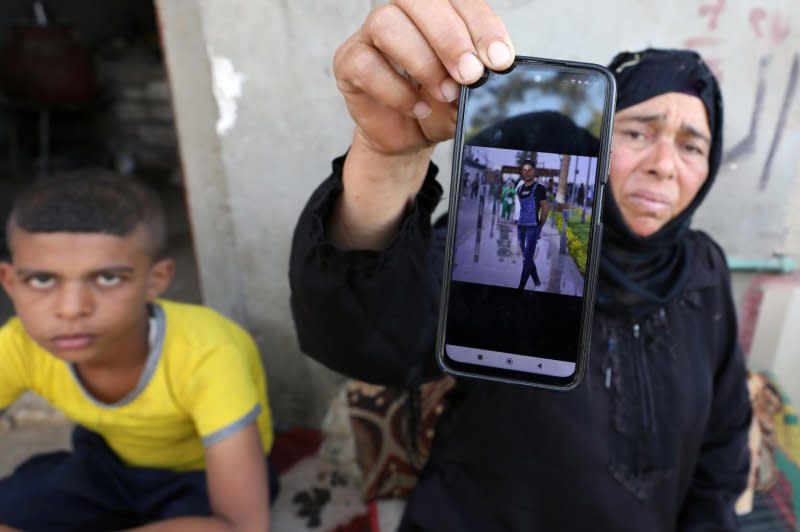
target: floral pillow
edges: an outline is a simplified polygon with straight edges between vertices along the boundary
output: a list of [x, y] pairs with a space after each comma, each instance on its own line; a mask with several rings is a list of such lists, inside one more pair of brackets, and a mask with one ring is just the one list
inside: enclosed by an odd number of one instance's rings
[[406, 498], [414, 488], [418, 476], [427, 461], [439, 417], [446, 410], [447, 394], [455, 382], [451, 376], [445, 376], [437, 380], [424, 384], [414, 391], [373, 385], [359, 381], [349, 381], [346, 386], [350, 420], [355, 442], [357, 460], [363, 474], [361, 486], [362, 495], [365, 501], [381, 498]]

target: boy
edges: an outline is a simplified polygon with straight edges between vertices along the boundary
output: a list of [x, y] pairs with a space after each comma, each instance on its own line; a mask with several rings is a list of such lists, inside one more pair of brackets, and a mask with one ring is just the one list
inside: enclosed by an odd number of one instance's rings
[[256, 346], [246, 331], [208, 308], [158, 300], [173, 276], [174, 263], [163, 255], [166, 237], [163, 209], [154, 193], [133, 180], [106, 176], [57, 177], [31, 186], [16, 200], [5, 229], [12, 259], [0, 264], [0, 279], [18, 314], [0, 329], [0, 412], [26, 390], [35, 391], [74, 422], [73, 451], [34, 457], [0, 482], [0, 530], [113, 530], [135, 527], [151, 530], [268, 530], [269, 494], [266, 459], [273, 441], [265, 378]]

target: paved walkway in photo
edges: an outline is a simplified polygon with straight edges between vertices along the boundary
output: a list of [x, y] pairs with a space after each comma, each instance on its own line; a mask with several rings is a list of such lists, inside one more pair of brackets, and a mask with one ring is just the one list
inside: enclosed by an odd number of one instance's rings
[[[481, 199], [463, 198], [461, 202], [456, 237], [455, 261], [453, 272], [454, 280], [514, 288], [518, 288], [523, 259], [517, 239], [517, 226], [515, 222], [500, 218], [500, 204], [493, 205], [491, 200], [481, 202]], [[526, 289], [571, 295], [582, 295], [584, 280], [572, 258], [567, 254], [560, 254], [561, 236], [550, 218], [542, 230], [534, 255], [534, 260], [541, 283], [540, 287], [534, 287], [532, 279], [527, 281]]]

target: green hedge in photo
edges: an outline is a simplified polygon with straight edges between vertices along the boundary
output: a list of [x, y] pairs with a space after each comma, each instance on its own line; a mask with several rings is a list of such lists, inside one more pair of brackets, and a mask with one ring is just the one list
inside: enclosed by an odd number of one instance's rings
[[[588, 249], [588, 245], [591, 223], [591, 215], [587, 215], [583, 223], [581, 222], [582, 210], [579, 208], [573, 208], [567, 222], [567, 244], [568, 252], [574, 261], [582, 275], [585, 275]], [[561, 212], [557, 212], [553, 214], [555, 223], [558, 230], [561, 233], [563, 229], [563, 217]]]

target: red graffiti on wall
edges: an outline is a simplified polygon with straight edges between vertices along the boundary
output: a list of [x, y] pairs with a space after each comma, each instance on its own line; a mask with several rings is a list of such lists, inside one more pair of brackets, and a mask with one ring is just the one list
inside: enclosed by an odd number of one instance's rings
[[[768, 39], [773, 46], [779, 45], [786, 41], [791, 32], [790, 24], [784, 14], [778, 10], [769, 11], [762, 7], [755, 7], [748, 12], [747, 19], [751, 30], [757, 39]], [[716, 34], [720, 20], [726, 9], [726, 0], [717, 0], [713, 3], [702, 3], [698, 9], [698, 15], [703, 19], [708, 19], [707, 26], [708, 32], [702, 35], [685, 38], [684, 47], [694, 49], [708, 49], [716, 47], [724, 43], [725, 39]], [[721, 82], [723, 78], [722, 65], [722, 60], [705, 51], [707, 62]]]
[[763, 32], [761, 26], [763, 22], [767, 17], [766, 11], [762, 8], [755, 8], [750, 11], [749, 16], [749, 21], [752, 28], [758, 38], [760, 38], [763, 36]]
[[725, 7], [725, 0], [717, 0], [716, 4], [707, 4], [701, 5], [698, 11], [701, 16], [709, 16], [709, 28], [715, 31], [718, 25], [718, 20]]
[[[710, 33], [715, 32], [718, 27], [720, 18], [725, 10], [726, 4], [725, 0], [718, 0], [714, 3], [701, 4], [698, 9], [698, 13], [701, 18], [708, 18], [708, 23], [707, 27]], [[725, 39], [716, 35], [706, 34], [687, 38], [684, 42], [684, 47], [692, 49], [709, 48], [714, 48], [724, 43]], [[720, 82], [723, 80], [722, 59], [706, 53], [705, 58], [706, 62]]]
[[778, 45], [785, 41], [790, 32], [790, 26], [779, 11], [774, 11], [770, 14], [764, 9], [759, 7], [751, 10], [748, 16], [750, 25], [757, 38], [763, 38], [766, 33], [764, 28], [765, 24], [769, 24], [769, 38], [774, 45]]
[[709, 46], [716, 46], [723, 43], [725, 40], [717, 37], [703, 36], [698, 37], [694, 37], [688, 38], [684, 41], [684, 46], [688, 48], [695, 49], [702, 47]]
[[[698, 7], [698, 16], [708, 20], [706, 33], [684, 39], [684, 47], [702, 51], [707, 64], [717, 77], [721, 84], [723, 81], [722, 58], [713, 54], [726, 40], [716, 32], [726, 7], [725, 0], [721, 0], [711, 3], [707, 0]], [[724, 162], [733, 163], [756, 152], [756, 141], [759, 134], [763, 134], [760, 122], [768, 92], [767, 73], [772, 62], [772, 53], [764, 53], [760, 59], [749, 131], [724, 154]], [[787, 118], [800, 82], [800, 54], [795, 52], [784, 92], [777, 122], [774, 128], [766, 159], [763, 165], [758, 185], [761, 190], [765, 189], [769, 182], [777, 151], [785, 131]], [[788, 40], [791, 30], [787, 17], [777, 9], [769, 10], [762, 7], [754, 7], [747, 14], [747, 22], [756, 39], [766, 41], [774, 48]]]

